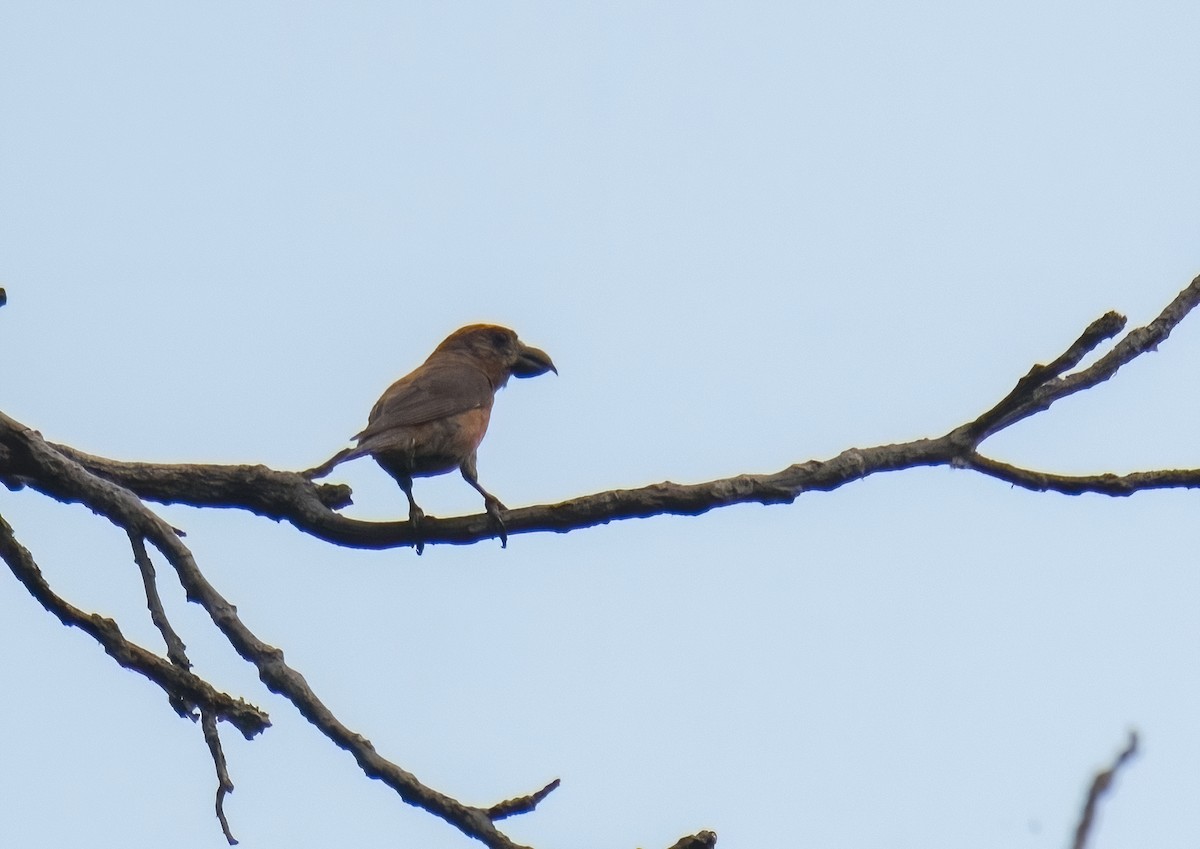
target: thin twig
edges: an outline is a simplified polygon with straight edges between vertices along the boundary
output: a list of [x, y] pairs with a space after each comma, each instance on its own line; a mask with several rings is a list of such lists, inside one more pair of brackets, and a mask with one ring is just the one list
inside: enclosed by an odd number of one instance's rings
[[1007, 396], [973, 422], [971, 426], [973, 441], [977, 442], [1004, 426], [999, 424], [1026, 403], [1033, 392], [1077, 365], [1085, 356], [1093, 351], [1100, 343], [1117, 335], [1126, 325], [1126, 317], [1111, 311], [1091, 323], [1081, 335], [1064, 353], [1046, 365], [1035, 364], [1025, 376], [1021, 378]]
[[[979, 435], [975, 443], [1021, 420], [1049, 408], [1055, 402], [1076, 393], [1090, 388], [1113, 377], [1120, 368], [1143, 354], [1154, 350], [1167, 339], [1173, 330], [1200, 301], [1200, 277], [1197, 277], [1171, 301], [1157, 317], [1147, 325], [1131, 330], [1091, 366], [1083, 371], [1052, 379], [1032, 387], [1022, 402], [1015, 404], [989, 424]], [[1096, 338], [1097, 345], [1103, 339]], [[1105, 321], [1106, 317], [1093, 324]]]
[[130, 531], [129, 536], [136, 563], [142, 576], [147, 605], [152, 621], [163, 637], [167, 650], [167, 656], [174, 663], [184, 669], [191, 669], [191, 664], [186, 654], [186, 646], [175, 631], [167, 618], [156, 583], [155, 569], [146, 549], [143, 537]]
[[1137, 752], [1139, 739], [1136, 731], [1131, 731], [1127, 745], [1118, 755], [1110, 767], [1097, 773], [1092, 782], [1075, 833], [1073, 849], [1085, 849], [1095, 821], [1097, 810], [1101, 799], [1111, 791], [1114, 780], [1117, 774]]
[[[191, 664], [186, 654], [186, 647], [167, 619], [157, 587], [153, 563], [146, 549], [143, 537], [130, 530], [129, 535], [135, 559], [141, 573], [151, 619], [162, 635], [167, 646], [168, 656], [175, 665], [183, 669], [191, 669]], [[210, 710], [202, 710], [200, 716], [202, 732], [214, 764], [218, 782], [215, 800], [215, 812], [225, 837], [230, 845], [237, 845], [237, 840], [233, 837], [223, 806], [225, 796], [234, 789], [228, 770], [220, 738], [216, 717]]]
[[1051, 491], [1069, 495], [1093, 493], [1116, 497], [1126, 497], [1138, 492], [1160, 489], [1200, 489], [1200, 469], [1155, 470], [1118, 475], [1110, 473], [1076, 476], [1056, 474], [1025, 469], [974, 453], [962, 461], [963, 466], [1023, 488], [1040, 492]]
[[485, 812], [489, 819], [496, 821], [516, 815], [532, 812], [536, 806], [560, 785], [560, 779], [556, 778], [539, 790], [534, 793], [505, 800], [490, 807]]
[[215, 811], [224, 835], [230, 845], [237, 845], [237, 841], [232, 834], [223, 807], [225, 796], [235, 789], [228, 772], [226, 761], [219, 736], [216, 717], [208, 711], [203, 711], [201, 718], [203, 734], [213, 760], [218, 782], [215, 798]]

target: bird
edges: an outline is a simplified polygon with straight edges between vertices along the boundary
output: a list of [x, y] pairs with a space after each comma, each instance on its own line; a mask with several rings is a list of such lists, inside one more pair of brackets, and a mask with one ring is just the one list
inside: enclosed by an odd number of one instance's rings
[[308, 479], [325, 477], [340, 463], [370, 455], [398, 484], [409, 502], [409, 519], [417, 534], [416, 550], [419, 555], [425, 546], [419, 537], [424, 511], [417, 505], [412, 492], [414, 478], [439, 475], [458, 469], [465, 480], [483, 496], [486, 512], [497, 530], [503, 548], [507, 545], [507, 533], [500, 511], [508, 508], [478, 482], [477, 449], [487, 430], [496, 392], [507, 384], [510, 377], [529, 378], [558, 370], [543, 350], [524, 344], [513, 330], [493, 324], [470, 324], [451, 333], [419, 367], [393, 383], [370, 409], [367, 426], [352, 438], [358, 444], [342, 450], [320, 465], [303, 473]]

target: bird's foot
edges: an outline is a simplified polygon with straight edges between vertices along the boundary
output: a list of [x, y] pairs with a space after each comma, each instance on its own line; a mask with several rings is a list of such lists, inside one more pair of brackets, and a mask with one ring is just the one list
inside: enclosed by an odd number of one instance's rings
[[423, 553], [424, 546], [422, 525], [426, 515], [419, 507], [412, 505], [409, 512], [409, 521], [412, 526], [415, 539], [414, 548], [418, 556]]
[[508, 510], [503, 503], [493, 496], [489, 496], [485, 498], [485, 508], [491, 524], [493, 525], [502, 544], [502, 548], [506, 548], [507, 544], [507, 532], [505, 524], [499, 512]]

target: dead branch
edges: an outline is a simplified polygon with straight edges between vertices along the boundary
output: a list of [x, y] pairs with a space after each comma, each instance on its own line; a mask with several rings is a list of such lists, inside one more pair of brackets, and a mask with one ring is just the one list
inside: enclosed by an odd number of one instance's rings
[[[303, 676], [286, 664], [282, 651], [262, 641], [239, 619], [235, 607], [212, 586], [198, 568], [191, 553], [171, 527], [128, 490], [85, 469], [28, 428], [21, 428], [7, 446], [21, 457], [20, 475], [37, 481], [36, 488], [63, 501], [84, 503], [94, 512], [150, 542], [174, 568], [189, 601], [199, 603], [235, 650], [258, 669], [260, 678], [270, 690], [288, 699], [310, 723], [354, 757], [368, 777], [379, 779], [397, 792], [404, 801], [437, 815], [492, 849], [522, 849], [498, 830], [483, 808], [472, 807], [422, 784], [415, 776], [378, 754], [370, 741], [342, 724], [309, 687]], [[13, 431], [10, 418], [5, 420], [9, 434]]]
[[494, 821], [533, 811], [537, 805], [560, 785], [560, 779], [556, 778], [535, 793], [509, 799], [496, 804], [486, 810], [487, 817]]
[[30, 554], [16, 539], [12, 527], [0, 516], [0, 556], [18, 579], [42, 606], [66, 625], [76, 627], [93, 637], [118, 664], [141, 674], [162, 688], [168, 695], [182, 703], [199, 705], [231, 724], [249, 740], [271, 725], [266, 714], [252, 705], [216, 690], [207, 682], [186, 670], [125, 639], [115, 621], [96, 614], [90, 614], [72, 605], [54, 593]]
[[1110, 767], [1097, 773], [1092, 782], [1075, 833], [1073, 845], [1074, 849], [1085, 849], [1093, 826], [1100, 801], [1110, 792], [1117, 773], [1124, 767], [1137, 752], [1139, 739], [1136, 731], [1131, 731], [1127, 745], [1117, 756]]
[[[129, 535], [136, 563], [142, 576], [149, 612], [153, 623], [161, 633], [167, 648], [168, 659], [179, 668], [186, 670], [191, 669], [191, 663], [186, 654], [186, 647], [167, 618], [157, 587], [155, 569], [145, 546], [145, 539], [131, 531]], [[210, 710], [201, 710], [200, 719], [204, 738], [213, 760], [218, 782], [215, 803], [215, 813], [229, 845], [236, 845], [237, 841], [232, 834], [223, 807], [224, 797], [234, 789], [229, 776], [217, 726], [217, 718]], [[171, 698], [180, 714], [193, 715], [192, 706], [173, 694]]]
[[213, 760], [218, 782], [215, 798], [215, 812], [224, 835], [229, 845], [237, 845], [238, 841], [234, 838], [224, 811], [224, 800], [226, 795], [234, 790], [234, 786], [228, 773], [227, 766], [218, 731], [217, 718], [210, 711], [203, 711], [201, 719], [201, 724], [204, 738]]
[[[183, 643], [170, 626], [158, 597], [147, 542], [168, 560], [191, 601], [200, 604], [237, 652], [256, 667], [266, 688], [287, 698], [306, 719], [356, 760], [365, 774], [386, 783], [405, 801], [437, 815], [492, 849], [521, 849], [495, 827], [495, 820], [531, 811], [559, 785], [557, 779], [539, 791], [485, 808], [468, 805], [422, 784], [416, 777], [378, 754], [369, 740], [342, 724], [284, 659], [282, 651], [262, 641], [238, 618], [236, 610], [204, 577], [178, 532], [149, 509], [145, 502], [239, 509], [291, 524], [301, 531], [337, 545], [362, 548], [388, 548], [434, 543], [469, 544], [494, 536], [494, 526], [486, 515], [424, 520], [419, 540], [409, 522], [369, 522], [345, 517], [335, 511], [351, 503], [349, 486], [314, 483], [302, 473], [273, 470], [261, 465], [154, 464], [117, 461], [48, 442], [39, 433], [0, 413], [0, 482], [15, 490], [27, 487], [62, 502], [82, 504], [127, 531], [144, 580], [149, 610], [167, 645], [167, 660], [125, 641], [113, 621], [78, 610], [51, 592], [28, 551], [17, 543], [10, 527], [0, 519], [0, 555], [37, 600], [59, 619], [90, 634], [121, 664], [140, 672], [165, 690], [178, 710], [190, 716], [198, 706], [218, 776], [217, 814], [228, 840], [233, 843], [221, 804], [232, 787], [216, 733], [218, 718], [230, 722], [250, 738], [268, 725], [265, 715], [245, 703], [220, 693], [190, 671]], [[797, 463], [772, 474], [746, 474], [694, 484], [663, 483], [598, 493], [504, 512], [508, 534], [571, 531], [619, 520], [668, 514], [695, 515], [738, 503], [783, 504], [807, 492], [828, 491], [875, 474], [925, 466], [943, 466], [971, 470], [1036, 491], [1120, 495], [1166, 487], [1200, 488], [1200, 469], [1148, 471], [1122, 475], [1064, 476], [1016, 467], [981, 455], [978, 448], [989, 437], [1115, 375], [1122, 366], [1161, 344], [1200, 300], [1199, 276], [1148, 325], [1128, 331], [1088, 368], [1072, 371], [1102, 344], [1121, 335], [1126, 319], [1111, 312], [1092, 322], [1075, 342], [1047, 365], [1034, 365], [1009, 393], [980, 416], [939, 437], [865, 448], [850, 448], [829, 459]], [[1085, 839], [1096, 801], [1135, 747], [1136, 737], [1102, 783], [1099, 775], [1079, 830]], [[681, 839], [673, 849], [713, 846], [716, 834], [706, 831]]]
[[[772, 474], [746, 474], [696, 484], [658, 483], [635, 489], [617, 489], [555, 503], [512, 509], [503, 514], [509, 534], [551, 531], [562, 533], [620, 520], [665, 515], [699, 515], [713, 509], [742, 503], [787, 504], [808, 491], [829, 491], [877, 473], [940, 465], [971, 469], [1014, 482], [1040, 480], [1048, 485], [1031, 487], [1068, 493], [1124, 494], [1163, 487], [1195, 488], [1200, 470], [1149, 471], [1125, 476], [1114, 492], [1111, 475], [1072, 479], [1035, 472], [1025, 474], [978, 454], [978, 446], [989, 437], [1067, 397], [1111, 378], [1124, 364], [1159, 346], [1200, 299], [1199, 276], [1151, 324], [1130, 331], [1090, 368], [1066, 374], [1099, 345], [1122, 331], [1126, 318], [1111, 312], [1094, 321], [1066, 351], [1046, 365], [1035, 365], [1002, 400], [980, 416], [937, 438], [865, 448], [851, 448], [832, 458], [795, 464]], [[377, 549], [412, 546], [418, 542], [408, 522], [371, 522], [345, 517], [334, 511], [350, 503], [350, 488], [343, 485], [314, 484], [299, 473], [276, 471], [260, 465], [160, 464], [121, 462], [57, 445], [53, 447], [93, 474], [119, 485], [140, 498], [161, 503], [242, 509], [276, 520], [286, 520], [305, 533], [341, 546]], [[442, 519], [426, 517], [421, 529], [424, 543], [471, 544], [496, 534], [485, 514]], [[0, 413], [0, 477], [26, 484], [60, 500], [74, 500], [69, 493], [56, 492], [23, 471], [15, 436], [32, 431]]]
[[167, 657], [179, 667], [190, 670], [191, 664], [187, 657], [185, 645], [167, 618], [157, 587], [155, 569], [146, 549], [144, 538], [131, 533], [130, 540], [133, 549], [135, 562], [142, 576], [147, 605], [152, 621], [163, 637], [167, 650]]

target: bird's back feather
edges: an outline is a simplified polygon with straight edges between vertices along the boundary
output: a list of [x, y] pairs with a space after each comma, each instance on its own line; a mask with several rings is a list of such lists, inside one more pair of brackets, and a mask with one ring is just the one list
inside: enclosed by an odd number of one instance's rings
[[368, 440], [394, 429], [413, 426], [444, 418], [473, 409], [492, 408], [494, 389], [486, 374], [470, 358], [447, 353], [436, 355], [415, 371], [395, 382], [372, 408], [366, 428], [355, 437], [361, 446]]

